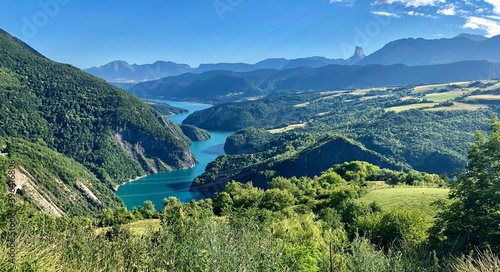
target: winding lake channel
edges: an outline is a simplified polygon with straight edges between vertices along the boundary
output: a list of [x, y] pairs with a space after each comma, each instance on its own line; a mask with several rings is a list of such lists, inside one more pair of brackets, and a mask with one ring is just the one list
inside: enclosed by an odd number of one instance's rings
[[[210, 131], [211, 139], [199, 142], [194, 142], [190, 149], [199, 162], [193, 168], [160, 173], [144, 177], [120, 186], [116, 193], [122, 199], [129, 210], [134, 206], [143, 205], [144, 200], [151, 200], [157, 209], [163, 208], [163, 199], [171, 196], [175, 196], [183, 202], [188, 202], [193, 199], [197, 200], [201, 198], [200, 194], [188, 191], [193, 179], [204, 172], [207, 164], [217, 158], [217, 156], [224, 153], [223, 147], [226, 139], [232, 132]], [[187, 116], [193, 112], [211, 107], [213, 105], [194, 103], [182, 102], [163, 100], [150, 100], [155, 102], [166, 103], [176, 107], [190, 110], [188, 114], [181, 114], [172, 116], [168, 116], [169, 119], [180, 124]]]

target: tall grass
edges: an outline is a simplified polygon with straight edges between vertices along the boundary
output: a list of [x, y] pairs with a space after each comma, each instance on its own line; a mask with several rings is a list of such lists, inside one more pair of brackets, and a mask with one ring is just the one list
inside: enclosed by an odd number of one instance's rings
[[493, 253], [489, 250], [483, 252], [478, 252], [474, 253], [474, 252], [466, 256], [463, 256], [459, 258], [454, 258], [454, 262], [451, 266], [454, 271], [461, 272], [496, 272], [500, 271], [500, 260], [499, 256]]
[[[350, 242], [341, 227], [336, 231], [323, 230], [319, 236], [310, 231], [316, 230], [304, 220], [295, 221], [285, 234], [274, 225], [264, 222], [248, 214], [242, 214], [223, 217], [209, 216], [180, 216], [178, 221], [161, 220], [159, 230], [157, 224], [138, 232], [132, 232], [127, 225], [116, 225], [103, 231], [96, 231], [97, 227], [95, 222], [86, 218], [65, 218], [55, 219], [44, 216], [36, 216], [20, 221], [17, 227], [16, 248], [16, 262], [13, 266], [9, 262], [9, 244], [5, 225], [0, 226], [0, 271], [183, 271], [362, 271], [420, 271], [438, 272], [443, 271], [471, 272], [478, 271], [500, 271], [500, 260], [492, 251], [476, 252], [467, 256], [438, 260], [435, 253], [428, 251], [424, 248], [412, 248], [402, 245], [385, 248], [372, 244], [367, 238], [356, 237]], [[309, 231], [312, 235], [303, 235]]]

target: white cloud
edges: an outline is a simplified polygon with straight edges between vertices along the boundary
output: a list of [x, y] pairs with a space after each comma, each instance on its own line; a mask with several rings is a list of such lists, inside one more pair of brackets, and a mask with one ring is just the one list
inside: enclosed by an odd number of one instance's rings
[[420, 12], [414, 11], [409, 11], [405, 13], [407, 14], [407, 15], [419, 17], [423, 17], [436, 19], [436, 17], [431, 15], [425, 14]]
[[354, 4], [355, 0], [328, 0], [330, 4], [337, 3], [345, 4], [346, 5], [352, 7]]
[[383, 11], [372, 11], [371, 13], [375, 15], [390, 17], [396, 18], [400, 18], [401, 16], [397, 14]]
[[[436, 6], [437, 4], [444, 3], [447, 1], [445, 0], [376, 0], [375, 4], [388, 4], [399, 3], [403, 4], [407, 7], [414, 6], [412, 7], [431, 6]], [[485, 0], [488, 1], [499, 1], [497, 0]]]
[[448, 8], [443, 8], [438, 10], [437, 13], [440, 14], [448, 16], [452, 16], [456, 14], [455, 8], [456, 7], [452, 4], [447, 7]]
[[424, 17], [425, 15], [425, 14], [414, 11], [408, 11], [407, 14], [411, 16], [420, 16]]
[[500, 0], [483, 0], [486, 2], [490, 4], [494, 7], [494, 13], [500, 14]]
[[486, 31], [487, 34], [486, 37], [492, 37], [498, 35], [500, 35], [500, 22], [498, 21], [477, 17], [468, 17], [466, 24], [462, 27], [465, 28], [474, 29], [478, 29]]
[[456, 14], [458, 14], [462, 16], [463, 17], [465, 17], [471, 14], [471, 11], [460, 9], [457, 11], [456, 10]]

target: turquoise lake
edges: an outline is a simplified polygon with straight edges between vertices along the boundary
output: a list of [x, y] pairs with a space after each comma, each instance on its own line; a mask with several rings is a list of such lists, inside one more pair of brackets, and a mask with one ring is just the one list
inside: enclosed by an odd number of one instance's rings
[[[116, 193], [122, 199], [129, 210], [134, 206], [143, 205], [144, 200], [151, 200], [157, 209], [163, 208], [163, 199], [171, 196], [175, 196], [183, 202], [188, 202], [193, 199], [197, 200], [203, 198], [199, 193], [189, 191], [189, 187], [193, 179], [204, 172], [207, 164], [216, 159], [219, 155], [224, 153], [223, 148], [226, 138], [233, 132], [209, 131], [211, 135], [211, 139], [200, 142], [194, 142], [190, 149], [199, 162], [195, 167], [188, 169], [178, 170], [151, 175], [128, 183], [119, 187]], [[167, 103], [173, 106], [190, 110], [188, 114], [183, 114], [172, 116], [168, 116], [169, 119], [177, 123], [181, 123], [187, 116], [193, 112], [211, 107], [213, 105], [195, 103], [181, 102], [162, 100], [150, 100], [155, 102]]]

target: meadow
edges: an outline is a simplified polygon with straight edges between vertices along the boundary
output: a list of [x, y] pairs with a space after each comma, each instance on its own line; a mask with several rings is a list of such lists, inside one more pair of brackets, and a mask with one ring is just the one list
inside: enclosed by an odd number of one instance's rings
[[437, 208], [432, 206], [432, 203], [437, 200], [446, 199], [450, 189], [436, 188], [401, 187], [396, 187], [394, 188], [386, 188], [374, 190], [370, 192], [361, 198], [360, 202], [368, 204], [374, 202], [378, 203], [384, 211], [387, 211], [399, 209], [406, 209], [416, 211], [421, 211], [425, 214], [434, 217], [437, 213]]

